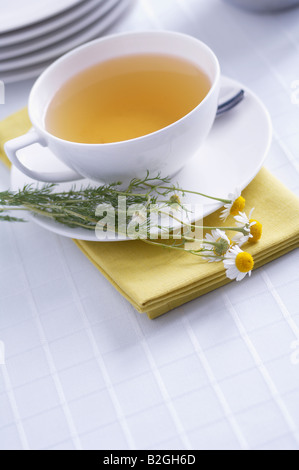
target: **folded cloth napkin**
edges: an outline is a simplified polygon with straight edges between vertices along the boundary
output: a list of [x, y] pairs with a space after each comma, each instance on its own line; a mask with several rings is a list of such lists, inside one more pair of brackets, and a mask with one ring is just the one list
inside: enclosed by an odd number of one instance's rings
[[[222, 263], [208, 263], [190, 254], [148, 245], [141, 241], [117, 242], [94, 242], [74, 241], [77, 245], [90, 260], [128, 301], [141, 313], [146, 312], [151, 320], [181, 305], [230, 282], [227, 278]], [[266, 170], [262, 169], [255, 179], [246, 189], [243, 194], [247, 202], [247, 208], [256, 207], [254, 217], [263, 223], [263, 239], [255, 245], [246, 245], [246, 250], [255, 257], [255, 269], [299, 247], [299, 199]], [[25, 109], [0, 123], [0, 158], [4, 163], [8, 164], [3, 148], [4, 142], [25, 132], [30, 128], [30, 122]], [[205, 226], [220, 226], [219, 211], [204, 219]]]

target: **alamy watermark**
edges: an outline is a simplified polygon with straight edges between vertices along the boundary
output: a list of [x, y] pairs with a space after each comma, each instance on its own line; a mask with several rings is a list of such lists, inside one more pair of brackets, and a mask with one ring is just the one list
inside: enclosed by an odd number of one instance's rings
[[292, 348], [293, 352], [291, 355], [291, 363], [296, 366], [298, 366], [299, 364], [299, 339], [295, 341], [291, 344], [291, 350]]
[[5, 104], [5, 87], [4, 82], [0, 80], [0, 104]]
[[124, 240], [128, 239], [135, 240], [183, 240], [187, 241], [184, 248], [188, 249], [190, 244], [195, 240], [202, 240], [203, 236], [203, 227], [197, 222], [195, 227], [192, 222], [194, 218], [198, 221], [203, 219], [203, 205], [186, 204], [175, 207], [165, 206], [163, 204], [152, 204], [148, 205], [140, 204], [130, 204], [126, 197], [119, 196], [116, 207], [109, 203], [101, 204], [97, 207], [95, 215], [99, 220], [96, 227], [96, 236], [98, 240]]
[[4, 342], [0, 341], [0, 366], [3, 365], [5, 365], [5, 347]]

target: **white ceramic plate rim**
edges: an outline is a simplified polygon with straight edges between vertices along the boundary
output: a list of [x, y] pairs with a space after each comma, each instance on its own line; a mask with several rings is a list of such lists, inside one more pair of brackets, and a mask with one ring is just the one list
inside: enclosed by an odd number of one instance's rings
[[[92, 28], [92, 31], [90, 26], [84, 30], [85, 36], [82, 40], [83, 34], [78, 40], [77, 44], [73, 44], [73, 46], [70, 46], [64, 51], [67, 52], [73, 48], [98, 37], [115, 22], [116, 22], [124, 11], [128, 9], [128, 4], [122, 0], [118, 0], [120, 3], [115, 6]], [[34, 65], [30, 65], [5, 72], [0, 72], [0, 79], [7, 84], [31, 78], [36, 77], [46, 69], [54, 60], [49, 60], [47, 61], [43, 61]], [[56, 52], [55, 60], [60, 54]], [[89, 32], [87, 38], [86, 40], [87, 32]]]
[[[242, 181], [238, 182], [238, 186], [241, 190], [245, 189], [258, 173], [262, 167], [267, 156], [272, 140], [272, 123], [268, 112], [264, 105], [256, 95], [252, 91], [245, 87], [240, 83], [222, 76], [222, 83], [227, 85], [244, 89], [248, 98], [252, 100], [256, 107], [256, 112], [263, 116], [265, 123], [265, 129], [268, 135], [263, 135], [264, 139], [261, 145], [262, 147], [261, 154], [257, 156], [258, 161], [249, 174], [244, 174]], [[59, 235], [73, 239], [89, 241], [99, 241], [93, 231], [91, 232], [85, 229], [75, 229], [64, 226], [54, 221], [28, 214], [29, 219], [46, 229]], [[14, 191], [25, 184], [28, 184], [28, 180], [14, 167], [11, 173], [11, 186]], [[220, 203], [205, 204], [203, 213], [199, 214], [192, 214], [189, 218], [193, 221], [198, 220], [198, 215], [205, 217], [219, 209], [223, 205]], [[246, 114], [246, 99], [234, 110], [230, 112], [235, 114], [237, 120], [238, 114], [242, 112]], [[87, 180], [81, 180], [76, 184], [88, 184]], [[175, 184], [177, 179], [181, 179], [179, 174], [173, 179]], [[228, 195], [224, 194], [218, 197], [225, 197]], [[211, 168], [211, 174], [213, 177], [213, 168]], [[225, 119], [224, 115], [219, 119]], [[238, 164], [238, 160], [233, 163]], [[103, 240], [104, 242], [113, 240]], [[198, 168], [200, 171], [200, 163]], [[235, 190], [235, 187], [230, 190]], [[240, 153], [235, 151], [235, 153]]]
[[52, 34], [57, 29], [63, 26], [66, 26], [73, 21], [79, 18], [94, 7], [96, 5], [106, 0], [84, 0], [84, 2], [79, 4], [72, 8], [56, 16], [25, 28], [4, 34], [0, 36], [0, 45], [4, 47], [9, 46], [13, 46], [17, 47], [17, 45], [23, 42], [37, 38], [51, 32]]
[[0, 62], [0, 74], [13, 70], [26, 67], [28, 65], [34, 65], [39, 63], [42, 61], [48, 61], [64, 54], [68, 51], [78, 46], [83, 43], [87, 42], [102, 31], [103, 25], [105, 22], [110, 21], [110, 13], [114, 11], [114, 9], [118, 7], [124, 8], [125, 4], [124, 0], [107, 0], [110, 10], [105, 8], [105, 12], [101, 16], [101, 18], [94, 17], [92, 22], [82, 30], [53, 45], [44, 48], [26, 56]]
[[36, 39], [25, 42], [15, 47], [4, 49], [1, 53], [1, 62], [7, 60], [12, 64], [12, 59], [16, 61], [20, 60], [20, 56], [26, 54], [29, 59], [28, 54], [35, 54], [38, 50], [41, 54], [44, 48], [52, 47], [54, 51], [59, 42], [83, 31], [92, 24], [101, 19], [109, 10], [113, 8], [119, 0], [106, 0], [104, 4], [102, 2], [86, 13], [66, 27], [65, 26], [56, 30], [54, 34], [52, 33], [47, 34], [38, 38], [38, 42]]
[[84, 1], [85, 0], [20, 0], [10, 0], [6, 4], [10, 6], [6, 10], [4, 5], [1, 10], [1, 21], [0, 32], [3, 33], [19, 29], [38, 22], [50, 17], [58, 14]]

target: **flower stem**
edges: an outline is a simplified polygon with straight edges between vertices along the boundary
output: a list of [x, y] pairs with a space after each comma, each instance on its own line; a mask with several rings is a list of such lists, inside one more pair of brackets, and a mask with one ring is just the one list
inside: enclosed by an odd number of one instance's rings
[[210, 230], [214, 230], [219, 229], [223, 231], [231, 231], [240, 232], [244, 235], [248, 234], [248, 232], [245, 228], [231, 227], [215, 227], [203, 226], [199, 226], [195, 224], [189, 224], [185, 222], [174, 216], [173, 215], [173, 214], [161, 211], [160, 212], [161, 214], [169, 216], [169, 217], [178, 222], [183, 226], [186, 227], [193, 229]]
[[[186, 190], [179, 188], [173, 188], [174, 191], [201, 196], [213, 200], [218, 201], [224, 204], [230, 204], [233, 202], [230, 200], [224, 199], [210, 196], [203, 193], [201, 193], [194, 191]], [[172, 189], [168, 186], [164, 186], [156, 185], [158, 186], [151, 185], [148, 183], [144, 183], [144, 185], [149, 187], [153, 189], [151, 190], [164, 189], [162, 190], [167, 190]]]

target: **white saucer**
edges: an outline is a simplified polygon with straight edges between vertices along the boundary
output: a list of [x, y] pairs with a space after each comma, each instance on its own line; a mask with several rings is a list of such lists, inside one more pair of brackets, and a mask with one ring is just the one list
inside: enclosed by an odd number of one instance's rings
[[1, 13], [0, 32], [4, 33], [25, 27], [29, 25], [33, 24], [60, 13], [70, 8], [83, 1], [84, 0], [43, 0], [41, 3], [41, 0], [10, 0], [5, 2], [1, 2]]
[[[248, 89], [238, 82], [222, 77], [222, 85], [244, 89], [246, 93], [244, 101], [235, 108], [217, 119], [207, 140], [198, 153], [181, 172], [173, 178], [173, 183], [177, 183], [182, 188], [224, 198], [238, 187], [243, 190], [254, 178], [262, 167], [269, 150], [272, 138], [272, 126], [269, 114], [262, 102]], [[33, 147], [20, 151], [29, 166], [37, 170], [50, 171], [64, 170], [65, 166], [47, 150]], [[98, 241], [94, 233], [84, 229], [72, 229], [50, 220], [41, 217], [31, 216], [32, 220], [46, 229], [63, 236], [79, 240]], [[183, 202], [187, 204], [203, 204], [203, 214], [191, 214], [190, 219], [195, 220], [202, 216], [207, 216], [221, 207], [220, 203], [210, 203], [207, 199], [187, 194]], [[34, 183], [42, 187], [42, 185], [24, 175], [14, 167], [11, 172], [11, 189], [16, 191], [28, 184]], [[67, 183], [57, 185], [57, 191], [69, 190], [74, 184]], [[87, 180], [82, 180], [76, 183], [79, 187], [95, 183]]]

